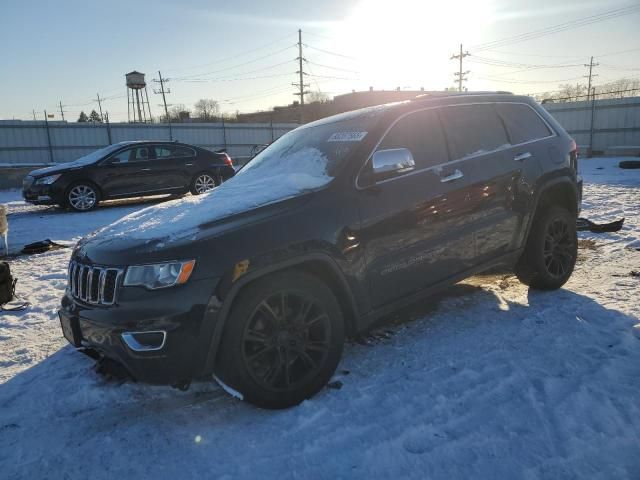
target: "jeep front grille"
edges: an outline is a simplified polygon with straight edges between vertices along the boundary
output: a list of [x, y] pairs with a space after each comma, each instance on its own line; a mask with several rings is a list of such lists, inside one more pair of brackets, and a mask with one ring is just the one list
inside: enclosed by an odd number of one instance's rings
[[114, 304], [116, 300], [116, 293], [119, 280], [124, 270], [117, 268], [86, 265], [73, 261], [69, 264], [69, 272], [68, 289], [72, 296], [77, 299], [91, 304], [108, 305]]

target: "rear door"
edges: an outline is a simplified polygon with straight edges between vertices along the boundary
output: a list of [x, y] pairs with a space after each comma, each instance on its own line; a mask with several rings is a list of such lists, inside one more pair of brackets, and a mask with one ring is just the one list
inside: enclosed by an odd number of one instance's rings
[[[365, 247], [368, 279], [372, 304], [377, 307], [410, 294], [465, 269], [473, 253], [473, 242], [462, 227], [468, 220], [457, 167], [450, 167], [446, 141], [436, 109], [428, 109], [410, 113], [396, 121], [375, 150], [406, 148], [412, 152], [416, 165], [414, 170], [394, 177], [368, 181], [358, 194], [361, 223], [360, 237]], [[370, 159], [360, 175], [359, 181], [370, 172]]]
[[452, 158], [451, 164], [465, 175], [460, 181], [461, 188], [458, 193], [458, 200], [464, 204], [465, 216], [465, 223], [458, 228], [465, 229], [465, 235], [472, 239], [475, 246], [473, 265], [481, 264], [512, 249], [520, 219], [520, 214], [514, 204], [515, 196], [522, 173], [523, 162], [514, 160], [511, 142], [495, 104], [489, 103], [447, 106], [441, 109], [441, 116]]
[[194, 171], [196, 160], [196, 153], [194, 149], [182, 145], [162, 144], [160, 145], [155, 145], [155, 160], [154, 167], [161, 179], [162, 188], [171, 189], [186, 188], [190, 185], [193, 169]]

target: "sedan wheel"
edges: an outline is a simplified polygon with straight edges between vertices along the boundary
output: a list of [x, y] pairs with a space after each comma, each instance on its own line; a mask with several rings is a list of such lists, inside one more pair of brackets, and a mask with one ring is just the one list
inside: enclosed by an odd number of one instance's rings
[[205, 173], [198, 175], [194, 181], [193, 186], [194, 193], [198, 194], [202, 194], [208, 192], [216, 187], [216, 183], [214, 178], [209, 174]]
[[94, 188], [85, 184], [78, 184], [70, 189], [67, 197], [70, 206], [77, 211], [86, 211], [90, 210], [96, 206], [98, 199], [98, 194]]

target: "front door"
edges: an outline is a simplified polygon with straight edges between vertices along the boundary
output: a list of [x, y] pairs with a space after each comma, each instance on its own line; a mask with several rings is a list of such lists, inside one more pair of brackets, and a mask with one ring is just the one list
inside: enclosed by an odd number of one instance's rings
[[[459, 167], [450, 165], [446, 142], [436, 109], [428, 109], [411, 113], [399, 119], [384, 137], [377, 150], [407, 148], [412, 152], [416, 165], [413, 171], [382, 179], [373, 178], [360, 188], [358, 197], [361, 221], [360, 239], [364, 242], [370, 295], [374, 308], [403, 297], [464, 270], [473, 254], [473, 237], [464, 227], [469, 215], [461, 188], [463, 179]], [[359, 179], [371, 172], [370, 159]]]
[[100, 166], [102, 176], [101, 187], [106, 197], [116, 197], [147, 193], [158, 189], [158, 182], [157, 173], [153, 167], [154, 157], [153, 147], [145, 145], [126, 149], [112, 156]]

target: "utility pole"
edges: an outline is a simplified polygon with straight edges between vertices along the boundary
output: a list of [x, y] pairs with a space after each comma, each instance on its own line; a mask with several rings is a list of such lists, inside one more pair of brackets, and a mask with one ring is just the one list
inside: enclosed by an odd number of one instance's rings
[[168, 122], [170, 140], [173, 141], [172, 130], [171, 120], [168, 112], [168, 108], [165, 94], [171, 93], [169, 88], [165, 91], [164, 84], [170, 80], [166, 79], [163, 79], [159, 70], [158, 72], [159, 78], [158, 80], [154, 79], [153, 81], [160, 84], [160, 90], [153, 90], [155, 94], [161, 94], [162, 96], [164, 106], [165, 114], [166, 121]]
[[35, 109], [33, 109], [32, 112], [33, 113], [33, 117], [34, 121], [38, 120], [36, 118]]
[[[594, 64], [593, 60], [593, 56], [592, 56], [589, 64], [584, 64], [585, 67], [589, 67], [589, 75], [583, 77], [588, 78], [587, 100], [588, 102], [589, 98], [590, 93], [591, 95], [592, 89], [592, 77], [598, 76], [599, 75], [595, 74], [592, 73], [593, 67], [600, 65], [597, 63]], [[595, 96], [594, 99], [595, 101]]]
[[303, 61], [305, 61], [303, 56], [302, 45], [302, 38], [301, 29], [299, 29], [298, 32], [299, 39], [298, 44], [299, 55], [296, 59], [299, 63], [299, 70], [295, 73], [299, 73], [299, 83], [292, 83], [292, 85], [298, 87], [299, 92], [293, 94], [300, 96], [300, 121], [302, 124], [303, 120], [304, 95], [310, 93], [307, 91], [305, 91], [305, 87], [309, 87], [309, 84], [304, 84], [304, 75], [307, 75], [303, 68]]
[[99, 96], [99, 93], [97, 93], [97, 100], [99, 107], [100, 115], [102, 123], [103, 122], [104, 122], [103, 112], [102, 111], [101, 104], [101, 100]]
[[61, 100], [59, 103], [61, 115], [62, 121], [65, 121], [63, 107]]
[[462, 93], [462, 83], [468, 79], [464, 76], [471, 72], [468, 70], [463, 72], [463, 58], [471, 55], [467, 52], [469, 51], [463, 53], [463, 46], [461, 43], [460, 46], [459, 55], [452, 55], [450, 59], [459, 59], [459, 71], [453, 74], [458, 77], [456, 81], [458, 84], [458, 91]]

